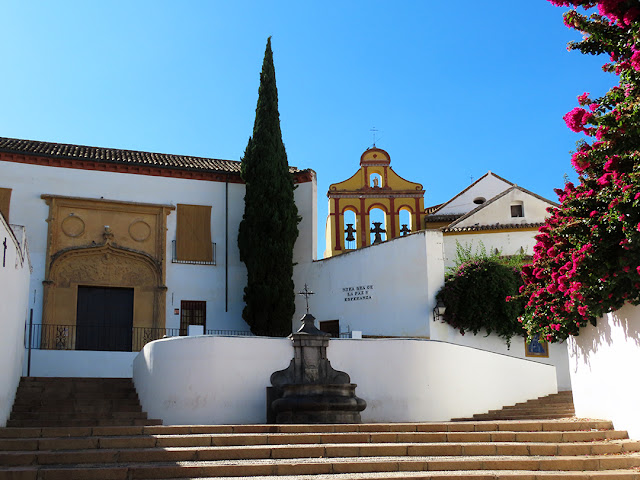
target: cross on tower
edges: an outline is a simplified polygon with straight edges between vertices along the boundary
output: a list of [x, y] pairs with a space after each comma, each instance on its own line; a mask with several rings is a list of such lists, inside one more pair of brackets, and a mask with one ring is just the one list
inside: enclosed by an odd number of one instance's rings
[[300, 292], [298, 292], [298, 295], [302, 295], [305, 296], [306, 304], [306, 312], [308, 315], [309, 311], [309, 296], [314, 294], [314, 292], [313, 292], [308, 289], [308, 286], [305, 282], [304, 288], [305, 289]]
[[376, 143], [376, 132], [380, 131], [378, 130], [374, 127], [369, 131], [373, 132], [373, 145], [374, 149], [376, 146], [375, 141]]

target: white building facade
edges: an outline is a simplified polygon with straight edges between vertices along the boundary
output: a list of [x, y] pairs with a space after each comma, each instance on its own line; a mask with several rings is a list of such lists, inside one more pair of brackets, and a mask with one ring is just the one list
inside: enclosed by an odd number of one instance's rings
[[[25, 225], [34, 269], [28, 289], [35, 327], [32, 375], [52, 375], [63, 374], [54, 365], [83, 366], [85, 376], [130, 376], [134, 353], [149, 340], [186, 333], [188, 325], [200, 325], [205, 333], [248, 333], [249, 329], [242, 317], [246, 269], [239, 259], [237, 234], [244, 207], [244, 184], [240, 181], [240, 162], [0, 138], [0, 191], [10, 207], [10, 222]], [[294, 255], [294, 262], [308, 262], [313, 259], [316, 245], [315, 176], [314, 171], [291, 169], [296, 183], [295, 198], [302, 221]], [[100, 311], [111, 309], [113, 304], [121, 304], [129, 316], [122, 330], [133, 330], [123, 341], [105, 340], [107, 345], [96, 345], [97, 337], [110, 337], [108, 323], [123, 312], [114, 311], [112, 317]], [[120, 366], [107, 372], [109, 363], [118, 364], [96, 355], [95, 349], [121, 352]], [[95, 356], [86, 362], [81, 361], [90, 351]]]

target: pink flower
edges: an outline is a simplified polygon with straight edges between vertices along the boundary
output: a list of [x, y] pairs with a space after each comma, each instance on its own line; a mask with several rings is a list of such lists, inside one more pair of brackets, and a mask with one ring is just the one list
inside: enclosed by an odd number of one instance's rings
[[630, 63], [633, 68], [637, 71], [640, 71], [640, 51], [635, 51], [632, 55], [630, 59]]
[[639, 275], [640, 275], [640, 266], [638, 266], [636, 270]]
[[600, 107], [600, 105], [595, 103], [593, 103], [589, 105], [589, 108], [591, 112], [595, 112], [596, 109]]
[[610, 180], [612, 176], [610, 173], [606, 173], [600, 177], [597, 181], [598, 185], [605, 186], [610, 184]]
[[630, 25], [640, 14], [640, 9], [637, 7], [633, 7], [626, 11], [623, 17], [623, 23], [626, 25]]
[[578, 312], [581, 316], [585, 316], [587, 311], [587, 306], [582, 305], [577, 308]]
[[585, 105], [589, 104], [590, 101], [588, 97], [589, 97], [589, 92], [586, 92], [581, 95], [580, 94], [577, 98], [580, 105]]
[[591, 218], [592, 218], [596, 216], [597, 216], [598, 212], [594, 210], [595, 211], [591, 211], [589, 215], [590, 217]]
[[594, 115], [581, 108], [577, 107], [572, 110], [563, 116], [563, 118], [570, 129], [575, 132], [579, 132], [584, 131], [584, 125], [590, 121]]

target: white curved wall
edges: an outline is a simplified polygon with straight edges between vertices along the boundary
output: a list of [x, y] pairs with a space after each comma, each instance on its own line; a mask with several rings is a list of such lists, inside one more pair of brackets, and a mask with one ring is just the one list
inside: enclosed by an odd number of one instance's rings
[[[358, 386], [355, 394], [367, 401], [368, 407], [362, 414], [363, 422], [445, 421], [455, 417], [466, 416], [556, 392], [555, 367], [535, 362], [442, 342], [412, 339], [342, 340], [330, 340], [327, 354], [334, 368], [347, 372]], [[162, 418], [165, 424], [209, 424], [262, 423], [266, 422], [266, 391], [271, 373], [287, 367], [293, 355], [293, 348], [290, 339], [257, 337], [219, 337], [203, 336], [164, 339], [147, 344], [134, 361], [133, 377], [143, 408], [151, 418]]]
[[600, 418], [612, 420], [616, 429], [627, 430], [631, 438], [640, 439], [640, 410], [637, 405], [640, 394], [640, 384], [637, 380], [637, 369], [640, 364], [640, 307], [626, 305], [621, 309], [598, 320], [597, 328], [590, 325], [581, 329], [579, 337], [570, 337], [568, 344], [571, 377], [576, 415], [580, 417], [593, 418]]

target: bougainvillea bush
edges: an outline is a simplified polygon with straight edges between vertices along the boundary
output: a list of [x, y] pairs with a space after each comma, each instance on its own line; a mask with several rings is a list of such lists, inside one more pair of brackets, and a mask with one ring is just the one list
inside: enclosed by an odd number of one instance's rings
[[447, 274], [444, 285], [436, 296], [437, 300], [442, 301], [446, 308], [443, 321], [460, 331], [463, 335], [467, 332], [493, 334], [500, 336], [510, 346], [510, 339], [516, 335], [522, 336], [524, 332], [518, 318], [523, 312], [523, 299], [517, 299], [507, 302], [507, 298], [518, 294], [518, 289], [522, 284], [520, 265], [514, 266], [522, 257], [506, 258], [500, 257], [499, 253], [487, 254], [483, 246], [478, 253], [472, 255], [470, 247], [466, 249], [458, 244], [458, 258], [463, 261], [457, 262], [457, 267]]
[[537, 334], [551, 342], [564, 340], [570, 335], [578, 335], [580, 328], [590, 323], [595, 325], [597, 318], [628, 303], [638, 305], [640, 301], [640, 2], [636, 0], [568, 1], [550, 0], [554, 5], [575, 7], [564, 14], [565, 25], [583, 33], [583, 40], [569, 43], [568, 48], [588, 54], [606, 54], [609, 60], [602, 69], [619, 77], [619, 84], [600, 98], [591, 98], [587, 92], [578, 96], [578, 106], [563, 117], [571, 130], [585, 134], [587, 139], [580, 141], [571, 161], [579, 176], [578, 186], [567, 182], [563, 190], [556, 190], [560, 201], [560, 207], [549, 209], [550, 216], [538, 234], [532, 263], [523, 267], [522, 298], [526, 300], [525, 314], [521, 320], [530, 337]]

